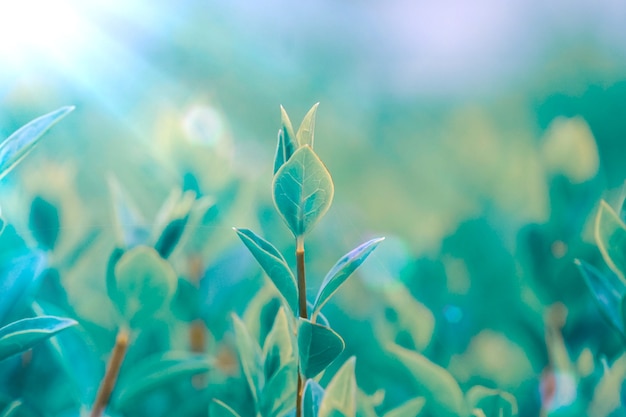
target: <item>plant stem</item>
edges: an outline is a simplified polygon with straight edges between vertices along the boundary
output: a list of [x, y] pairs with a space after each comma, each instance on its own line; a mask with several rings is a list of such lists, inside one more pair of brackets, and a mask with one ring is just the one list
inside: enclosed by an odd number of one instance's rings
[[[304, 237], [299, 235], [296, 239], [296, 259], [299, 307], [299, 316], [306, 319], [308, 317], [307, 306], [306, 288], [305, 267], [305, 260]], [[298, 364], [297, 392], [296, 407], [296, 417], [302, 417], [303, 384], [302, 376], [300, 372], [300, 364]]]
[[91, 412], [90, 417], [100, 417], [107, 406], [112, 392], [115, 386], [119, 372], [128, 348], [129, 340], [129, 334], [127, 329], [123, 328], [118, 331], [115, 345], [108, 363], [105, 374], [100, 384], [96, 398]]

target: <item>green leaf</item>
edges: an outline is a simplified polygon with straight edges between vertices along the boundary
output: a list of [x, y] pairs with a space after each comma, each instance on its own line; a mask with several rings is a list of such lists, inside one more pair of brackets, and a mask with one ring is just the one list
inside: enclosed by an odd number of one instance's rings
[[171, 351], [164, 354], [160, 353], [148, 357], [132, 367], [117, 384], [113, 401], [116, 408], [123, 410], [134, 404], [144, 396], [157, 390], [190, 378], [195, 375], [209, 372], [212, 367], [212, 363], [206, 356], [193, 354], [186, 352], [175, 352]]
[[417, 417], [420, 413], [424, 407], [425, 403], [425, 398], [419, 397], [407, 401], [401, 405], [385, 413], [382, 417], [398, 417], [413, 416]]
[[319, 311], [324, 305], [335, 293], [339, 288], [349, 277], [365, 260], [384, 238], [377, 238], [364, 243], [342, 257], [331, 269], [324, 279], [322, 283], [314, 304], [312, 317], [316, 317]]
[[581, 260], [575, 260], [575, 261], [589, 289], [593, 295], [593, 298], [600, 310], [607, 320], [610, 323], [618, 330], [624, 334], [625, 333], [624, 322], [622, 319], [622, 313], [620, 305], [626, 290], [621, 280], [611, 271], [605, 275], [589, 264]]
[[284, 163], [288, 161], [299, 146], [298, 142], [291, 123], [287, 114], [284, 108], [280, 105], [281, 117], [281, 127], [278, 132], [278, 142], [274, 162], [274, 175], [281, 168]]
[[331, 380], [326, 388], [324, 397], [321, 403], [318, 417], [331, 417], [336, 410], [346, 417], [356, 417], [356, 402], [357, 386], [355, 376], [355, 366], [356, 358], [352, 357], [344, 363]]
[[230, 407], [221, 401], [216, 399], [214, 399], [211, 403], [209, 407], [209, 415], [212, 417], [240, 417], [239, 414]]
[[478, 385], [471, 388], [466, 395], [467, 403], [471, 409], [481, 409], [484, 413], [485, 417], [514, 417], [518, 415], [517, 401], [511, 394], [498, 390], [491, 389]]
[[308, 379], [305, 384], [303, 394], [303, 405], [304, 417], [319, 417], [319, 410], [325, 394], [324, 390], [316, 381], [312, 379]]
[[53, 250], [58, 239], [60, 227], [59, 216], [58, 209], [52, 204], [40, 196], [36, 196], [33, 200], [31, 204], [29, 216], [29, 227], [40, 246], [47, 250]]
[[66, 106], [35, 119], [20, 128], [0, 144], [0, 180], [32, 150], [44, 133], [74, 109], [72, 106]]
[[270, 243], [260, 237], [253, 232], [247, 229], [240, 229], [234, 228], [240, 238], [268, 276], [291, 310], [294, 316], [298, 316], [298, 301], [297, 286], [295, 278], [285, 259], [279, 251]]
[[605, 201], [601, 201], [595, 224], [595, 236], [598, 247], [605, 261], [618, 276], [622, 281], [626, 283], [625, 273], [626, 271], [626, 226], [621, 220], [616, 213]]
[[38, 316], [40, 317], [29, 318], [16, 321], [4, 327], [0, 328], [0, 361], [5, 359], [13, 355], [26, 351], [41, 342], [50, 338], [59, 332], [77, 324], [76, 320], [52, 316]]
[[107, 294], [109, 298], [115, 306], [119, 305], [120, 294], [117, 287], [117, 281], [115, 273], [115, 268], [117, 264], [126, 251], [121, 248], [114, 248], [109, 257], [106, 268], [106, 284]]
[[391, 345], [389, 349], [404, 365], [413, 377], [413, 382], [415, 386], [426, 399], [427, 412], [431, 414], [443, 417], [464, 417], [468, 415], [468, 412], [463, 394], [458, 384], [448, 371], [432, 362], [422, 355], [416, 352], [405, 349], [395, 345]]
[[264, 387], [260, 405], [261, 416], [270, 417], [281, 417], [288, 413], [293, 408], [296, 401], [297, 381], [297, 365], [294, 360], [279, 369], [268, 381]]
[[293, 343], [288, 320], [285, 310], [281, 307], [277, 314], [272, 328], [265, 340], [263, 348], [263, 357], [265, 377], [268, 381], [272, 376], [276, 372], [294, 359]]
[[172, 312], [177, 318], [188, 323], [201, 317], [201, 298], [199, 289], [186, 279], [179, 278], [176, 292], [173, 298], [171, 306]]
[[332, 179], [327, 169], [310, 146], [304, 145], [296, 151], [293, 155], [279, 170], [276, 174], [273, 181], [273, 196], [275, 205], [281, 216], [296, 237], [302, 236], [311, 229], [330, 207], [333, 198], [334, 190]]
[[303, 145], [310, 145], [313, 149], [314, 143], [314, 132], [315, 128], [316, 114], [319, 103], [316, 103], [307, 113], [304, 118], [300, 126], [296, 135], [297, 141], [301, 147]]
[[120, 311], [134, 327], [144, 320], [151, 320], [156, 312], [169, 302], [176, 289], [177, 281], [177, 276], [171, 265], [166, 261], [152, 248], [145, 246], [138, 246], [124, 253], [114, 267], [114, 273], [116, 281], [117, 305]]
[[301, 372], [305, 378], [313, 378], [321, 372], [341, 354], [345, 347], [343, 339], [332, 329], [299, 317], [298, 343]]
[[261, 350], [258, 344], [250, 335], [245, 325], [240, 318], [233, 314], [232, 316], [233, 320], [235, 335], [235, 342], [239, 354], [241, 366], [256, 404], [259, 404], [260, 395], [264, 381], [261, 362]]
[[12, 417], [16, 416], [20, 414], [19, 412], [22, 407], [23, 404], [21, 400], [15, 400], [7, 405], [0, 413], [0, 417]]
[[154, 246], [158, 253], [164, 258], [168, 258], [173, 251], [180, 240], [185, 230], [185, 227], [189, 218], [188, 214], [183, 217], [172, 220], [164, 229]]

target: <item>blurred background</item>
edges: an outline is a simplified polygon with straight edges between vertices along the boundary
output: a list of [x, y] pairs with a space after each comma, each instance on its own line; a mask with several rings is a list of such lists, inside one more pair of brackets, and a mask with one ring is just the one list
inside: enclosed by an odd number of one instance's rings
[[[319, 102], [315, 149], [333, 174], [336, 190], [332, 211], [310, 238], [312, 288], [316, 289], [324, 273], [339, 256], [368, 236], [383, 235], [388, 239], [329, 309], [329, 318], [364, 362], [356, 372], [386, 372], [376, 358], [382, 351], [357, 341], [373, 332], [392, 332], [388, 337], [422, 351], [452, 372], [464, 388], [478, 382], [515, 392], [523, 415], [536, 415], [541, 403], [547, 409], [592, 402], [593, 386], [568, 389], [581, 375], [561, 378], [553, 353], [563, 344], [571, 362], [588, 360], [576, 372], [601, 375], [602, 361], [612, 362], [622, 349], [618, 336], [601, 318], [572, 260], [578, 257], [602, 266], [590, 229], [600, 197], [616, 203], [626, 172], [626, 29], [626, 3], [620, 0], [574, 1], [375, 1], [257, 2], [74, 0], [0, 2], [0, 137], [4, 138], [33, 117], [70, 103], [77, 107], [4, 182], [0, 200], [5, 218], [28, 243], [33, 241], [28, 208], [38, 195], [60, 209], [59, 252], [70, 250], [89, 230], [97, 229], [107, 255], [113, 245], [109, 179], [113, 174], [151, 220], [173, 187], [194, 188], [229, 204], [224, 216], [210, 231], [209, 258], [239, 247], [230, 226], [259, 227], [278, 244], [290, 245], [288, 233], [272, 211], [270, 193], [273, 156], [282, 103], [296, 126], [312, 104]], [[63, 278], [70, 300], [82, 314], [105, 324], [82, 295], [99, 293], [103, 274], [84, 267]], [[381, 376], [361, 382], [370, 391], [391, 382]], [[564, 339], [545, 337], [549, 326], [556, 326]], [[554, 310], [564, 316], [562, 325], [553, 324]], [[224, 288], [235, 285], [226, 277], [219, 281]]]

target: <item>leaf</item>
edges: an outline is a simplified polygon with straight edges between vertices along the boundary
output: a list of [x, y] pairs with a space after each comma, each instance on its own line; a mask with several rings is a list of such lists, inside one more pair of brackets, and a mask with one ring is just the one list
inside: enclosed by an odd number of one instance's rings
[[235, 231], [268, 276], [291, 310], [294, 316], [298, 316], [298, 301], [297, 286], [295, 278], [285, 259], [279, 251], [270, 243], [260, 237], [253, 232], [247, 229], [240, 229], [234, 228]]
[[343, 339], [332, 329], [299, 317], [298, 343], [301, 372], [305, 378], [313, 378], [321, 372], [341, 354], [345, 347]]
[[346, 361], [333, 377], [326, 388], [324, 397], [321, 403], [318, 417], [331, 417], [336, 410], [346, 417], [356, 417], [356, 402], [357, 386], [355, 376], [355, 366], [356, 358], [353, 356]]
[[310, 146], [304, 145], [296, 151], [293, 155], [279, 170], [274, 177], [273, 184], [273, 196], [275, 205], [281, 216], [296, 237], [302, 236], [311, 229], [330, 207], [333, 198], [334, 190], [332, 179], [327, 169]]
[[278, 132], [278, 142], [274, 162], [274, 175], [279, 170], [284, 163], [288, 161], [299, 146], [298, 142], [288, 115], [283, 107], [280, 105], [281, 119], [281, 127]]
[[134, 327], [141, 321], [150, 320], [154, 314], [169, 302], [176, 289], [177, 281], [177, 276], [170, 264], [166, 261], [152, 248], [145, 246], [138, 246], [124, 253], [114, 267], [114, 271], [118, 295], [117, 304], [120, 311]]
[[32, 150], [44, 133], [74, 109], [74, 106], [66, 106], [37, 118], [23, 126], [0, 144], [0, 179], [2, 178]]
[[257, 342], [253, 340], [244, 324], [238, 316], [232, 315], [235, 333], [235, 342], [239, 355], [242, 368], [256, 404], [258, 404], [263, 383], [263, 377], [261, 365], [261, 350]]
[[0, 413], [0, 417], [11, 417], [19, 415], [19, 411], [22, 407], [23, 404], [21, 400], [15, 400], [7, 405]]
[[417, 397], [407, 401], [401, 405], [385, 413], [382, 417], [393, 417], [418, 416], [422, 410], [425, 404], [425, 398], [421, 397]]
[[324, 279], [322, 283], [314, 304], [312, 317], [316, 317], [319, 311], [349, 277], [365, 260], [384, 238], [376, 238], [364, 243], [342, 257], [331, 269]]
[[294, 360], [278, 370], [266, 384], [263, 390], [260, 406], [261, 415], [269, 417], [282, 417], [292, 409], [296, 401], [297, 379], [297, 366]]
[[416, 352], [405, 349], [395, 345], [390, 345], [389, 349], [404, 365], [413, 377], [413, 382], [416, 388], [423, 394], [426, 399], [426, 405], [428, 413], [443, 417], [466, 417], [468, 413], [462, 391], [457, 383], [448, 371], [432, 362], [422, 355]]
[[291, 332], [290, 332], [288, 319], [284, 309], [281, 307], [278, 312], [271, 330], [267, 336], [263, 348], [263, 358], [265, 377], [269, 381], [273, 374], [293, 360], [294, 356]]
[[41, 252], [30, 252], [21, 256], [11, 256], [3, 257], [0, 267], [0, 322], [5, 322], [6, 318], [17, 308], [28, 299], [32, 293], [36, 283], [39, 279], [45, 262], [45, 258]]
[[31, 204], [29, 216], [29, 227], [40, 246], [47, 250], [53, 250], [58, 239], [60, 227], [59, 216], [58, 209], [52, 204], [40, 196], [36, 196], [33, 200]]
[[115, 273], [115, 268], [117, 264], [121, 258], [126, 252], [126, 250], [119, 248], [114, 248], [109, 257], [106, 267], [106, 284], [107, 294], [109, 298], [115, 306], [118, 306], [120, 297], [120, 294], [117, 287], [117, 281]]
[[595, 230], [595, 238], [599, 249], [605, 261], [618, 276], [622, 281], [626, 283], [625, 272], [626, 274], [626, 226], [611, 207], [603, 200], [601, 201], [599, 210], [596, 217]]
[[137, 364], [118, 382], [113, 401], [116, 408], [124, 410], [135, 404], [145, 395], [183, 380], [187, 380], [196, 375], [209, 372], [213, 364], [206, 356], [193, 354], [186, 352], [168, 352], [164, 354], [159, 353], [141, 361]]
[[216, 399], [214, 399], [211, 403], [209, 407], [209, 415], [212, 417], [240, 417], [238, 413], [236, 412], [230, 407], [221, 401]]
[[172, 220], [164, 229], [154, 246], [158, 253], [164, 258], [168, 258], [175, 248], [182, 236], [189, 217], [188, 213], [186, 216]]
[[55, 335], [59, 332], [77, 324], [76, 320], [51, 316], [38, 316], [40, 317], [29, 318], [16, 321], [4, 327], [0, 328], [0, 361], [5, 359], [13, 355], [26, 351], [41, 342]]
[[198, 288], [186, 279], [179, 278], [176, 292], [173, 298], [171, 308], [173, 314], [179, 319], [186, 322], [191, 322], [201, 317], [201, 296]]
[[133, 200], [129, 197], [128, 192], [124, 189], [115, 176], [111, 175], [108, 178], [108, 184], [111, 195], [115, 220], [116, 243], [121, 247], [130, 248], [146, 243], [150, 236], [150, 231], [140, 211]]
[[466, 395], [467, 403], [471, 409], [481, 409], [484, 413], [485, 417], [514, 417], [518, 415], [517, 401], [511, 394], [498, 390], [491, 389], [478, 385], [471, 388]]
[[296, 135], [298, 144], [301, 146], [304, 145], [309, 145], [312, 149], [314, 145], [314, 132], [315, 128], [316, 114], [319, 103], [316, 103], [307, 113], [304, 118], [300, 126]]
[[[576, 259], [575, 262], [582, 274], [586, 284], [593, 295], [594, 300], [609, 323], [613, 325], [619, 332], [625, 333], [624, 323], [622, 319], [622, 313], [620, 305], [622, 299], [626, 291], [623, 283], [612, 271], [606, 274], [603, 274], [591, 265], [581, 260]], [[612, 276], [613, 279], [608, 279]]]
[[318, 417], [321, 404], [325, 394], [324, 390], [316, 381], [312, 379], [308, 379], [305, 384], [303, 392], [303, 405], [304, 417]]

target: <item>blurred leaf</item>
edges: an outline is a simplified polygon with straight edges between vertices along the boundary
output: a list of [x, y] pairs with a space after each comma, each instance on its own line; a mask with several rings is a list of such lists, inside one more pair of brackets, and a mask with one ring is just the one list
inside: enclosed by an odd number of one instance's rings
[[[626, 291], [622, 282], [612, 271], [607, 274], [603, 274], [591, 265], [581, 260], [575, 260], [576, 263], [579, 268], [589, 289], [593, 295], [593, 298], [602, 313], [610, 324], [611, 324], [618, 330], [624, 334], [625, 330], [620, 303]], [[613, 274], [613, 280], [609, 279], [609, 274]]]
[[60, 226], [58, 209], [51, 203], [40, 196], [36, 196], [31, 203], [29, 218], [29, 227], [40, 246], [47, 250], [53, 250], [57, 241], [59, 234]]
[[45, 259], [40, 252], [31, 252], [21, 256], [14, 256], [2, 259], [0, 266], [0, 293], [2, 296], [0, 299], [0, 323], [4, 322], [9, 314], [22, 303], [26, 302], [26, 299], [32, 292], [35, 282], [40, 278]]
[[457, 382], [448, 371], [432, 362], [422, 355], [416, 352], [411, 351], [392, 344], [388, 349], [402, 362], [413, 377], [413, 382], [416, 387], [424, 396], [426, 400], [426, 406], [429, 413], [439, 416], [462, 417], [467, 416], [468, 412], [463, 394]]
[[158, 253], [164, 258], [168, 258], [175, 248], [182, 236], [189, 217], [188, 215], [184, 216], [184, 217], [172, 220], [165, 228], [154, 246]]
[[382, 388], [370, 395], [366, 394], [365, 392], [360, 389], [357, 389], [357, 409], [356, 413], [357, 417], [379, 417], [379, 415], [376, 411], [376, 407], [380, 406], [384, 399], [385, 395], [385, 391]]
[[9, 357], [27, 350], [41, 342], [53, 336], [59, 332], [77, 324], [76, 320], [51, 316], [41, 316], [39, 317], [22, 319], [0, 328], [0, 361]]
[[173, 298], [171, 307], [173, 313], [177, 318], [186, 322], [190, 322], [200, 317], [201, 313], [200, 308], [201, 298], [199, 289], [186, 279], [179, 278], [176, 292]]
[[273, 374], [293, 360], [294, 358], [292, 339], [287, 316], [283, 307], [281, 307], [276, 316], [273, 327], [267, 336], [263, 348], [263, 358], [265, 377], [269, 381]]
[[126, 248], [131, 248], [146, 243], [150, 235], [150, 232], [146, 223], [135, 203], [128, 195], [128, 192], [124, 189], [115, 176], [110, 175], [108, 179], [109, 188], [112, 198], [114, 215], [116, 226], [116, 235], [117, 245]]
[[157, 354], [141, 361], [137, 364], [124, 375], [122, 380], [118, 382], [112, 403], [120, 410], [127, 409], [138, 401], [141, 397], [154, 391], [169, 386], [198, 374], [210, 372], [213, 363], [206, 356], [193, 354], [186, 352], [168, 352], [164, 354]]
[[498, 390], [491, 389], [478, 385], [471, 388], [466, 395], [466, 399], [470, 409], [481, 409], [484, 413], [485, 417], [514, 417], [518, 415], [517, 401], [511, 394]]
[[304, 145], [295, 152], [292, 156], [279, 170], [276, 174], [273, 181], [273, 194], [275, 206], [295, 237], [302, 236], [311, 229], [320, 218], [326, 213], [330, 206], [333, 198], [334, 190], [332, 179], [327, 169], [310, 146]]
[[314, 145], [314, 132], [315, 128], [316, 114], [319, 103], [316, 103], [307, 113], [304, 118], [298, 130], [296, 135], [298, 144], [301, 146], [304, 145], [309, 145], [312, 149]]
[[312, 316], [314, 320], [318, 313], [324, 305], [334, 294], [339, 288], [349, 277], [365, 260], [384, 238], [377, 238], [364, 243], [342, 257], [331, 269], [324, 279], [322, 283], [315, 301]]
[[6, 223], [2, 217], [0, 215], [0, 236], [4, 230], [6, 226]]
[[319, 411], [325, 392], [323, 388], [313, 379], [307, 379], [303, 391], [303, 417], [319, 417]]
[[356, 402], [357, 386], [355, 376], [355, 367], [356, 357], [351, 357], [345, 362], [333, 377], [326, 388], [324, 396], [319, 409], [319, 417], [331, 417], [336, 410], [346, 417], [356, 417]]
[[270, 243], [260, 237], [253, 232], [247, 229], [239, 229], [235, 228], [235, 230], [242, 241], [252, 254], [273, 283], [292, 311], [295, 317], [298, 313], [298, 303], [297, 286], [295, 278], [285, 259], [279, 251]]
[[18, 415], [19, 411], [22, 406], [22, 401], [18, 400], [15, 400], [7, 405], [0, 413], [0, 417], [13, 417]]
[[106, 267], [106, 284], [107, 294], [109, 298], [115, 306], [119, 306], [120, 295], [119, 291], [117, 287], [117, 281], [115, 273], [115, 267], [127, 250], [120, 248], [114, 248], [109, 257]]
[[244, 324], [238, 316], [232, 315], [235, 333], [235, 341], [239, 355], [242, 368], [255, 402], [258, 404], [263, 383], [263, 377], [261, 363], [261, 350], [257, 342], [253, 340]]
[[240, 417], [238, 413], [236, 412], [230, 407], [221, 401], [216, 399], [214, 399], [211, 403], [209, 407], [209, 415], [212, 417]]
[[595, 229], [595, 236], [598, 247], [602, 254], [605, 261], [618, 276], [622, 281], [626, 283], [626, 279], [624, 274], [626, 271], [626, 226], [611, 207], [603, 200], [600, 205], [596, 218]]
[[296, 400], [297, 380], [297, 366], [294, 360], [277, 370], [267, 382], [264, 387], [260, 405], [260, 411], [262, 416], [273, 417], [282, 417], [293, 408]]
[[145, 246], [138, 246], [124, 253], [115, 266], [116, 287], [118, 292], [118, 306], [120, 311], [129, 321], [133, 326], [144, 320], [148, 320], [170, 300], [176, 288], [177, 280], [176, 274], [169, 263], [160, 257], [155, 249]]
[[32, 150], [44, 133], [74, 109], [72, 106], [66, 106], [35, 119], [20, 128], [0, 144], [0, 179], [2, 178]]
[[425, 398], [421, 397], [417, 397], [407, 401], [401, 405], [385, 413], [382, 417], [398, 417], [413, 416], [417, 417], [421, 412], [424, 407], [425, 403]]
[[341, 354], [345, 347], [343, 339], [332, 329], [310, 321], [299, 317], [298, 343], [301, 372], [305, 378], [313, 378], [321, 372]]

